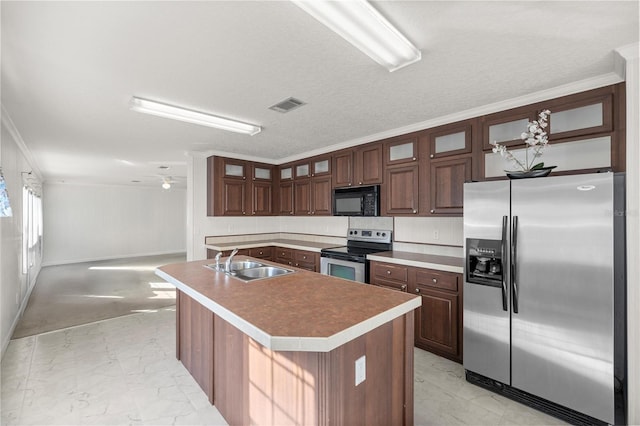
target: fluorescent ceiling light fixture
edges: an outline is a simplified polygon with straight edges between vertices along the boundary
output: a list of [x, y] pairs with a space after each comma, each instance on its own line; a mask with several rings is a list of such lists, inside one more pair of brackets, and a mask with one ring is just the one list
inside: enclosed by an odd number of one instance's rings
[[205, 113], [187, 109], [141, 98], [133, 97], [130, 104], [130, 109], [139, 112], [201, 125], [244, 134], [255, 135], [263, 129], [259, 126], [238, 121]]
[[393, 71], [421, 60], [421, 52], [385, 18], [365, 0], [332, 1], [328, 0], [292, 0], [295, 4], [348, 41], [381, 65]]

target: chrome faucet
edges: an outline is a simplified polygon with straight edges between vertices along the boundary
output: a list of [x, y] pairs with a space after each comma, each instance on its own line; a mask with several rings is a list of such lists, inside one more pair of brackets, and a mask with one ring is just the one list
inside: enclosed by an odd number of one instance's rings
[[230, 274], [232, 272], [231, 269], [231, 264], [233, 257], [237, 254], [238, 250], [239, 249], [235, 248], [234, 249], [226, 261], [225, 268], [226, 273]]
[[220, 261], [222, 254], [222, 252], [218, 252], [215, 257], [215, 266], [216, 270], [220, 271]]

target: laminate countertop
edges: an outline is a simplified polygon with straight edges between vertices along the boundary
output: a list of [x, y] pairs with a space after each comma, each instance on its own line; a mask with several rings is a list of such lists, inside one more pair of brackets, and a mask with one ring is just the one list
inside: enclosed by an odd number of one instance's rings
[[246, 249], [267, 246], [275, 246], [287, 248], [317, 252], [319, 253], [322, 249], [343, 246], [346, 244], [324, 243], [302, 240], [284, 239], [265, 239], [265, 240], [229, 242], [209, 244], [205, 244], [206, 248], [219, 251], [233, 250], [235, 248], [242, 249]]
[[464, 259], [457, 257], [426, 254], [408, 252], [390, 251], [367, 255], [367, 259], [371, 261], [375, 261], [425, 268], [463, 274]]
[[[295, 272], [291, 274], [246, 282], [205, 267], [213, 260], [204, 260], [166, 265], [156, 269], [156, 274], [267, 348], [279, 351], [297, 351], [328, 352], [388, 322], [413, 310], [421, 305], [421, 298], [417, 296], [320, 274], [291, 267]], [[235, 260], [249, 259], [256, 260], [246, 256], [236, 256]], [[263, 263], [283, 267], [271, 262], [258, 260]]]

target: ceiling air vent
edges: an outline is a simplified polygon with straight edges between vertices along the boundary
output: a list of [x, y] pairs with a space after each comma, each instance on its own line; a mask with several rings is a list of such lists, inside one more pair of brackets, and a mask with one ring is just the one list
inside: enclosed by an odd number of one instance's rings
[[268, 108], [281, 113], [286, 113], [301, 106], [305, 105], [305, 103], [297, 99], [291, 97], [284, 100]]

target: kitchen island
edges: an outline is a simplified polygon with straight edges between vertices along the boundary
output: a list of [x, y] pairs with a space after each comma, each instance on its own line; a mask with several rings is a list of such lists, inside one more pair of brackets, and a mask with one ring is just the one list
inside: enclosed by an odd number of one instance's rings
[[277, 277], [245, 282], [205, 267], [211, 260], [165, 265], [155, 273], [177, 287], [176, 354], [229, 424], [319, 424], [376, 424], [413, 425], [413, 345], [414, 309], [421, 305], [419, 297], [292, 268], [294, 273]]

